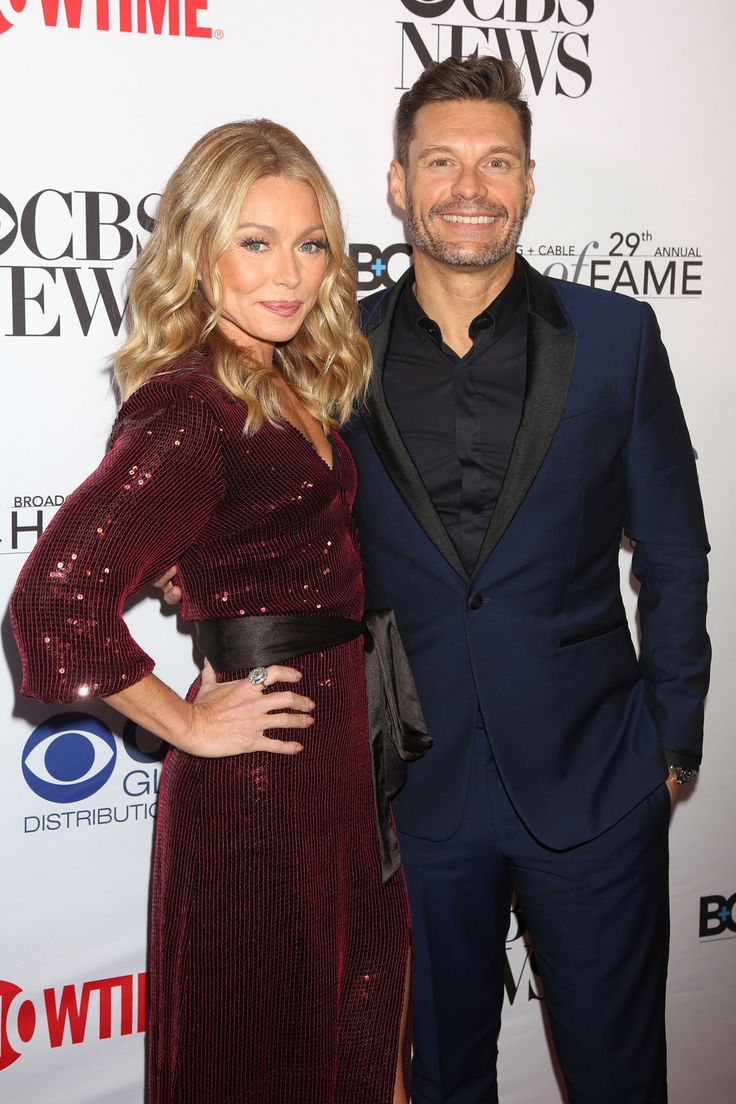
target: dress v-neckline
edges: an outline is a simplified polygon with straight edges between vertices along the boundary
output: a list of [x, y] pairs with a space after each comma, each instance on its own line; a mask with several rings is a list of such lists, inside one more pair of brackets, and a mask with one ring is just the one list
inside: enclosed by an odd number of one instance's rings
[[319, 461], [333, 477], [337, 476], [339, 461], [339, 454], [334, 436], [325, 434], [325, 438], [331, 446], [332, 456], [332, 466], [325, 460], [309, 437], [292, 422], [282, 414], [282, 419], [285, 425], [291, 428], [308, 447], [310, 451]]

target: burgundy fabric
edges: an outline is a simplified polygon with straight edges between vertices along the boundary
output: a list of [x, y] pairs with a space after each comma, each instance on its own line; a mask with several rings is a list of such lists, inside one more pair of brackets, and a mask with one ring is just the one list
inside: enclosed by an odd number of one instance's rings
[[[304, 673], [300, 689], [316, 702], [313, 728], [270, 732], [285, 739], [299, 738], [305, 750], [295, 758], [259, 753], [215, 760], [169, 751], [161, 778], [154, 859], [150, 956], [151, 1000], [148, 1040], [148, 1104], [389, 1104], [392, 1096], [409, 941], [408, 917], [403, 873], [382, 887], [373, 800], [362, 637], [350, 642], [290, 661]], [[12, 616], [23, 659], [23, 692], [48, 701], [78, 702], [90, 695], [109, 695], [149, 674], [154, 663], [131, 638], [120, 615], [126, 599], [173, 563], [180, 565], [184, 617], [197, 620], [279, 613], [355, 618], [362, 615], [362, 575], [351, 508], [356, 486], [355, 470], [345, 443], [335, 434], [337, 466], [333, 473], [296, 428], [265, 426], [253, 437], [242, 436], [243, 410], [198, 369], [158, 378], [137, 391], [122, 409], [114, 429], [112, 448], [98, 469], [61, 507], [23, 568], [12, 602]]]

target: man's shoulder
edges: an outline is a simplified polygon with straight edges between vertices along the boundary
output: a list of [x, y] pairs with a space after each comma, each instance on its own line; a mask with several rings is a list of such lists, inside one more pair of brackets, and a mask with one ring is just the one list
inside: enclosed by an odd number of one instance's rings
[[631, 325], [640, 326], [643, 318], [651, 312], [651, 307], [628, 295], [570, 281], [549, 277], [544, 277], [575, 328], [581, 325]]
[[389, 294], [390, 288], [383, 288], [378, 291], [364, 297], [360, 300], [358, 305], [360, 311], [362, 328], [365, 329]]

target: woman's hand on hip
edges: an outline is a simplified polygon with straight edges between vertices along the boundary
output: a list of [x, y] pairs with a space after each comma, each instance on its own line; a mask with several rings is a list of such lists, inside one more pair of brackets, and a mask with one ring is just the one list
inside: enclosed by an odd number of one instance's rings
[[269, 666], [266, 680], [260, 685], [254, 685], [247, 679], [218, 683], [211, 665], [205, 660], [200, 689], [191, 707], [189, 731], [179, 745], [184, 751], [201, 757], [216, 758], [260, 751], [284, 755], [298, 754], [304, 749], [299, 742], [282, 740], [264, 735], [270, 729], [308, 728], [314, 723], [311, 713], [315, 703], [292, 690], [263, 691], [275, 683], [296, 683], [303, 677], [297, 669], [276, 665]]

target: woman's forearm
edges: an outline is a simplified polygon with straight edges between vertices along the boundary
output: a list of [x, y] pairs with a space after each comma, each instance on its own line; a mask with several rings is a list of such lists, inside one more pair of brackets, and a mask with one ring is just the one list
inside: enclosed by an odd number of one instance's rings
[[127, 718], [174, 746], [186, 751], [193, 751], [191, 734], [193, 718], [193, 706], [185, 701], [153, 673], [130, 686], [103, 699]]
[[122, 690], [103, 699], [125, 716], [175, 747], [192, 755], [215, 758], [257, 751], [267, 751], [279, 754], [297, 754], [303, 747], [296, 741], [264, 736], [267, 730], [306, 728], [314, 723], [311, 714], [314, 704], [312, 700], [292, 690], [269, 691], [274, 682], [297, 684], [302, 676], [297, 669], [273, 665], [269, 667], [266, 682], [261, 686], [244, 679], [218, 683], [212, 667], [205, 663], [199, 692], [195, 703], [188, 703], [153, 674]]

